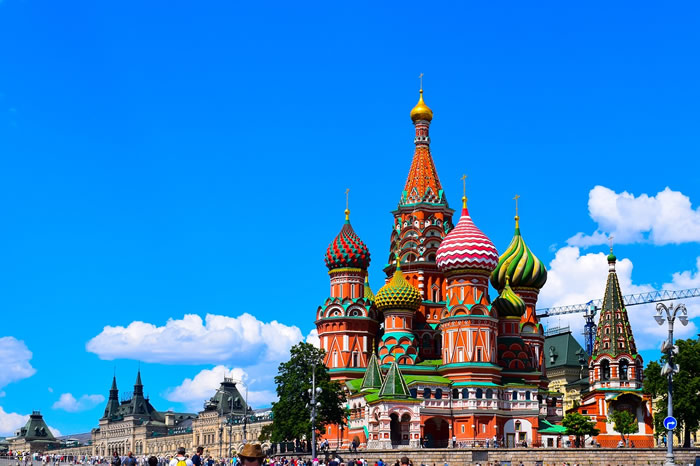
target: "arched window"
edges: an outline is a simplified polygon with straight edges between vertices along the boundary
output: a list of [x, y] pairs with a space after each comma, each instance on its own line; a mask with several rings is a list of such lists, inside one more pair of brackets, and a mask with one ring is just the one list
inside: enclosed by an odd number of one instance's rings
[[517, 400], [518, 398], [518, 393], [517, 391], [513, 391], [512, 394], [512, 398], [510, 399], [514, 400]]
[[435, 392], [435, 398], [438, 399], [442, 399], [443, 392], [441, 388], [437, 388]]
[[455, 389], [452, 390], [452, 398], [454, 399], [458, 399], [459, 397], [459, 390], [455, 388]]
[[424, 334], [422, 340], [422, 344], [423, 348], [431, 348], [432, 344], [431, 338], [429, 334], [425, 333], [427, 334]]
[[423, 398], [427, 399], [431, 398], [431, 389], [427, 387], [425, 387], [423, 393]]
[[481, 399], [483, 396], [483, 390], [480, 388], [479, 387], [476, 391], [476, 397], [477, 399]]
[[627, 360], [626, 359], [622, 359], [619, 363], [619, 374], [620, 380], [628, 380], [628, 368], [629, 364]]
[[462, 391], [462, 398], [464, 399], [468, 399], [469, 397], [469, 393], [467, 388], [463, 388]]
[[610, 379], [610, 365], [608, 360], [604, 360], [601, 362], [600, 369], [600, 376], [601, 380], [606, 381]]
[[525, 400], [529, 400], [528, 401], [531, 399], [531, 395], [530, 391], [526, 391], [525, 394]]
[[492, 399], [493, 397], [493, 390], [491, 389], [487, 389], [486, 392], [486, 398], [488, 399]]
[[416, 388], [412, 388], [409, 390], [411, 398], [417, 398], [417, 390]]
[[[439, 289], [437, 286], [432, 288], [432, 298], [433, 302], [439, 302], [440, 300], [440, 296]], [[434, 254], [432, 254], [429, 256], [429, 260], [434, 261], [434, 256], [435, 258]], [[431, 256], [433, 259], [430, 259]]]

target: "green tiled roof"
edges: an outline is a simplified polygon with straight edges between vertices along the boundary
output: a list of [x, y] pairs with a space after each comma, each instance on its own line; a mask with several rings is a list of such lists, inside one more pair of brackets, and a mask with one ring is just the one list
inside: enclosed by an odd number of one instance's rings
[[[571, 331], [545, 337], [544, 352], [545, 366], [547, 369], [566, 366], [571, 367], [580, 367], [577, 352], [581, 351], [587, 362], [588, 358], [583, 349], [573, 336]], [[554, 354], [554, 362], [551, 361]]]
[[416, 365], [425, 366], [438, 366], [442, 365], [442, 359], [435, 359], [433, 360], [426, 360], [422, 361]]
[[383, 382], [383, 378], [378, 363], [377, 359], [376, 354], [373, 353], [368, 363], [368, 366], [363, 377], [362, 382], [360, 388], [362, 390], [373, 389], [377, 389], [381, 388]]
[[448, 385], [451, 383], [450, 379], [440, 376], [418, 375], [405, 375], [404, 379], [408, 385], [416, 383], [443, 384]]
[[407, 398], [411, 396], [407, 385], [396, 362], [393, 362], [389, 369], [389, 370], [379, 392], [381, 398], [389, 397], [390, 398]]
[[545, 420], [541, 420], [538, 430], [539, 434], [565, 434], [567, 429], [564, 426], [552, 424]]

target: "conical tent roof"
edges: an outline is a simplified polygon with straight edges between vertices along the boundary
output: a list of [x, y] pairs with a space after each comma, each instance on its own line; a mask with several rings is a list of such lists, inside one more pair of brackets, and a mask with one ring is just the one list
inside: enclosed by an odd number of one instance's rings
[[399, 398], [406, 398], [410, 397], [410, 392], [403, 376], [395, 360], [390, 367], [380, 389], [379, 394], [380, 397]]
[[382, 376], [381, 372], [376, 355], [373, 353], [369, 361], [367, 368], [363, 377], [361, 387], [361, 391], [369, 389], [380, 389], [382, 386], [384, 380]]

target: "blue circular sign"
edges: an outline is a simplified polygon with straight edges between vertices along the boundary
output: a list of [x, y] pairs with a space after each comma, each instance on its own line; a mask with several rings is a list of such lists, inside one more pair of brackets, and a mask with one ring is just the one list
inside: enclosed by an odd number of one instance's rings
[[663, 422], [664, 428], [668, 430], [672, 430], [676, 428], [677, 424], [677, 420], [672, 416], [669, 416], [665, 418]]

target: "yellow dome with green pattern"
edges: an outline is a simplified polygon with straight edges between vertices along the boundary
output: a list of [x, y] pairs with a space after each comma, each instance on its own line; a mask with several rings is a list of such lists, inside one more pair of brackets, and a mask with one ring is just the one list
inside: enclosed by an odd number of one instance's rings
[[398, 309], [417, 310], [422, 302], [422, 297], [419, 291], [407, 281], [400, 268], [399, 264], [391, 280], [376, 293], [375, 302], [377, 308], [381, 310], [390, 309]]

